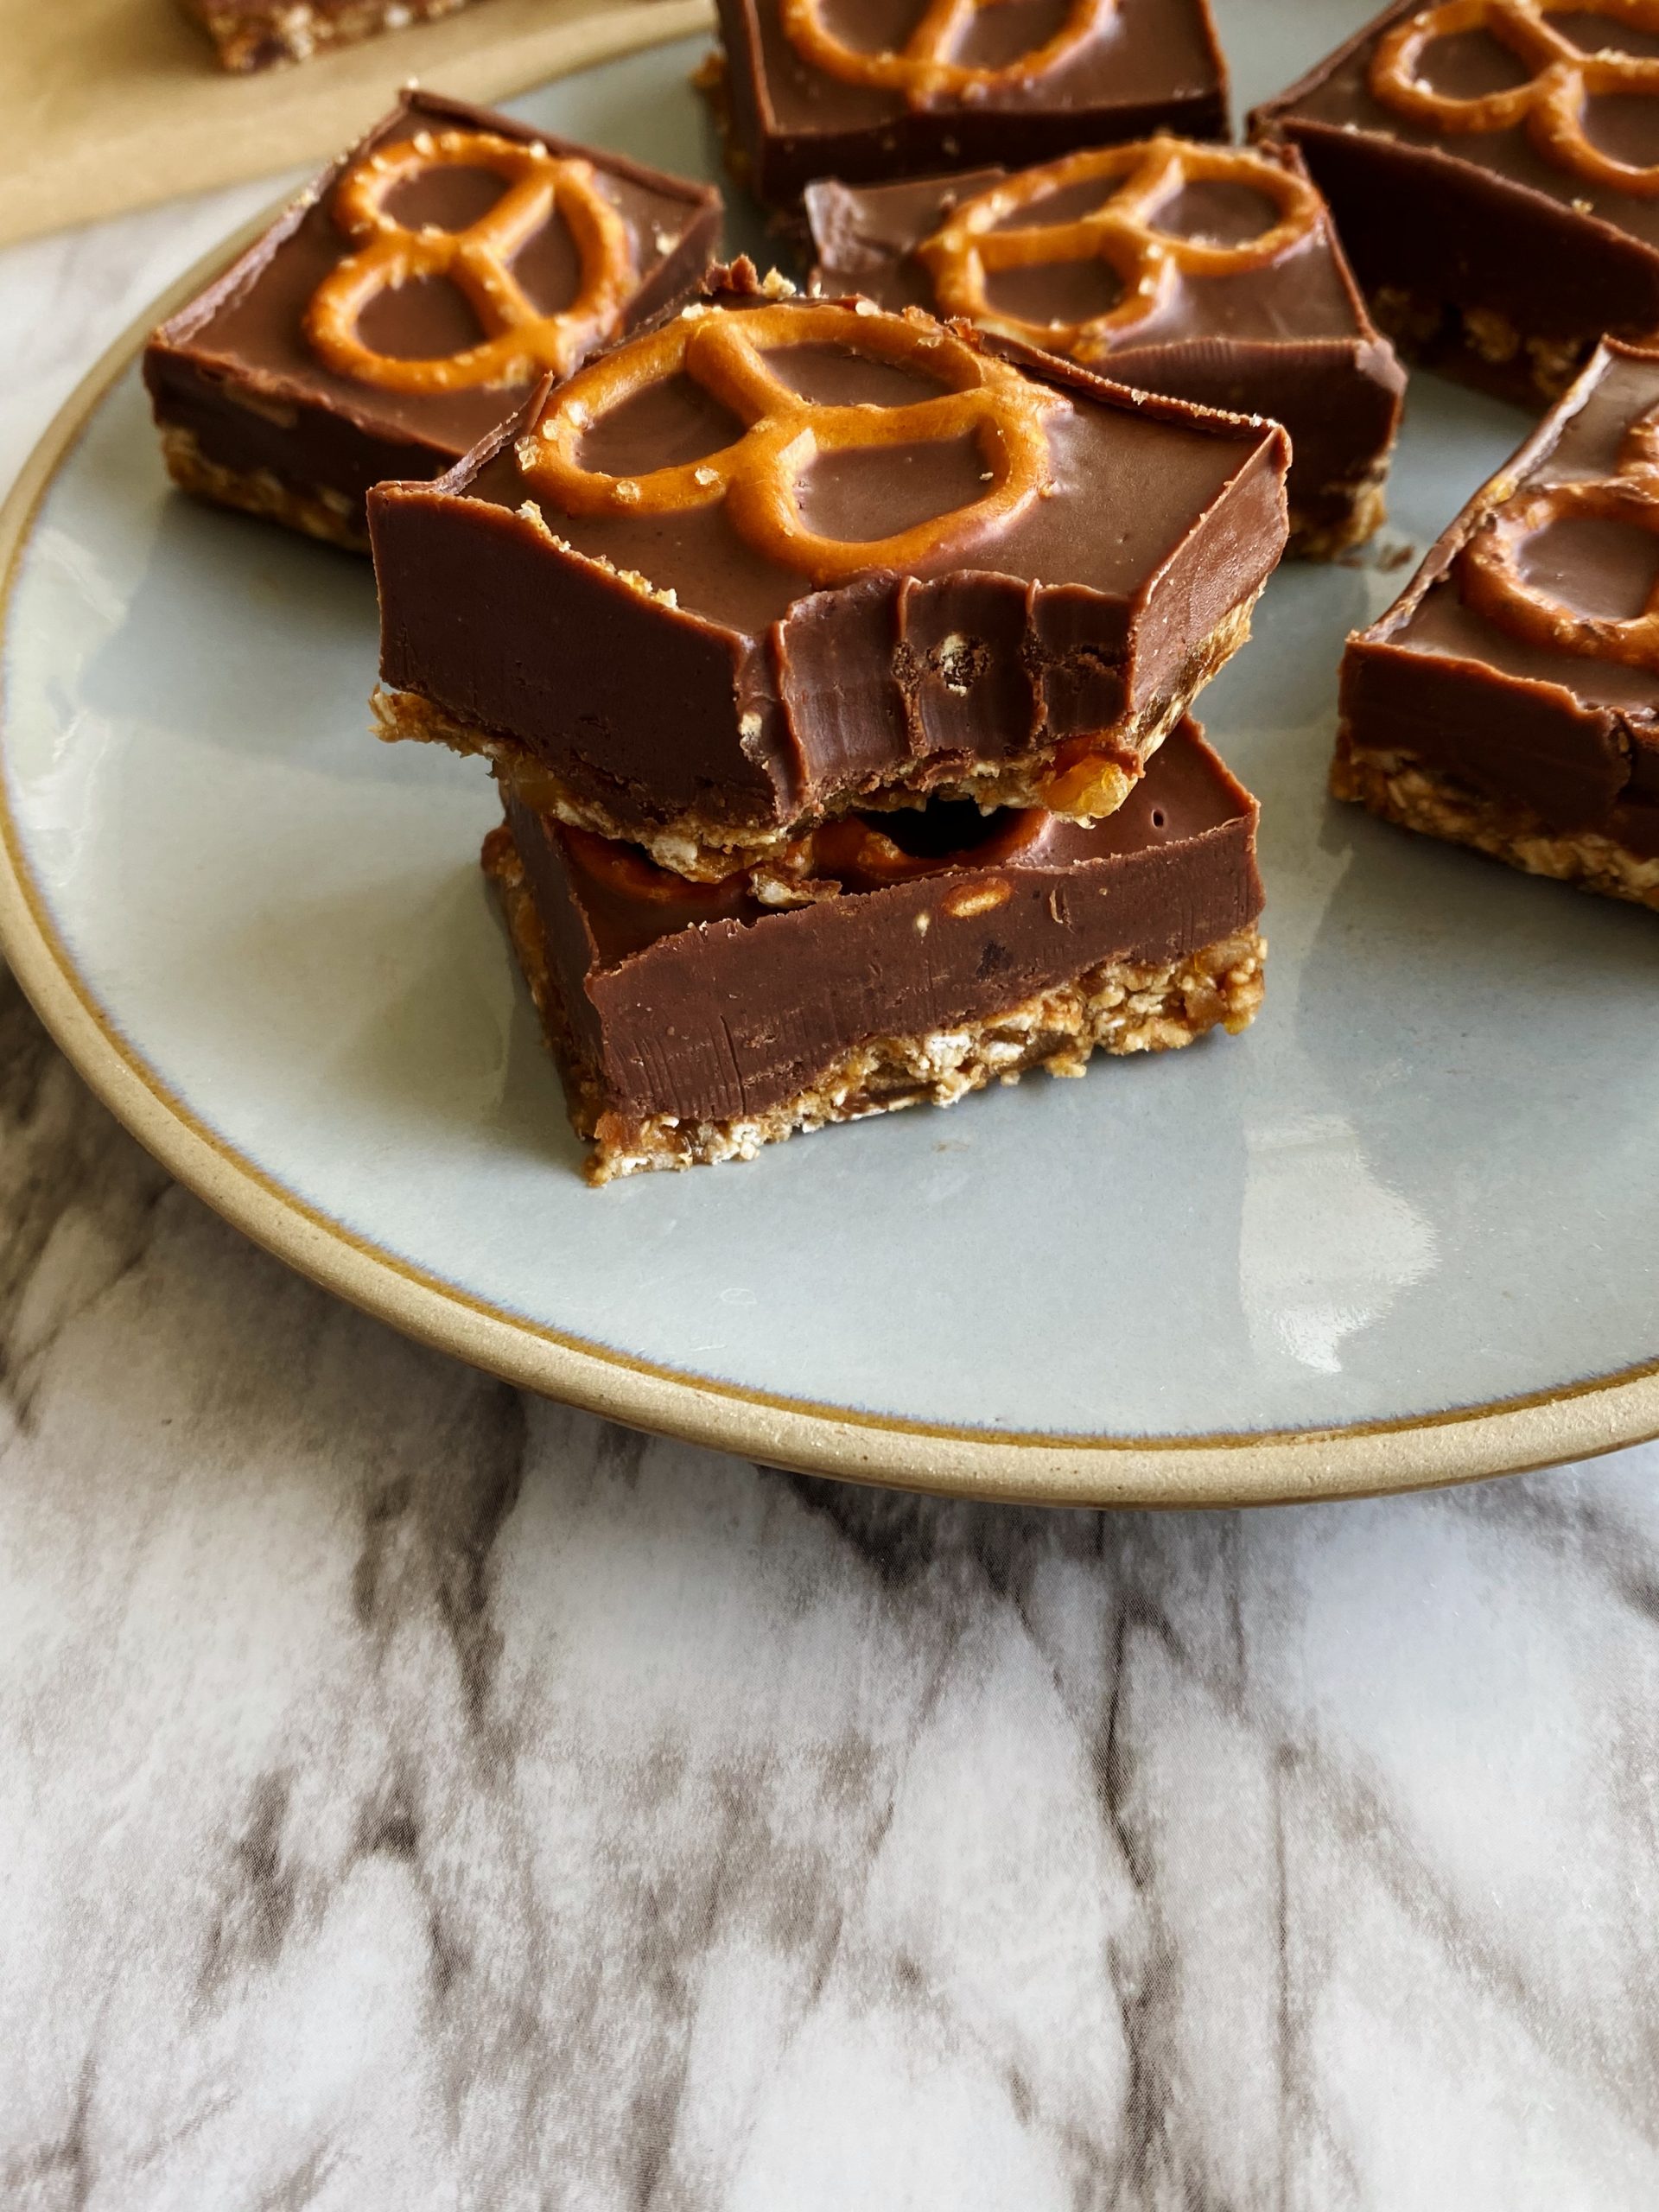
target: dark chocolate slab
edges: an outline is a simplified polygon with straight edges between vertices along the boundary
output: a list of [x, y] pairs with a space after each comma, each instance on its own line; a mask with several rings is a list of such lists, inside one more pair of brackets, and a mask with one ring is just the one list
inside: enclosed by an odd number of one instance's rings
[[[1420, 0], [1397, 0], [1308, 74], [1250, 117], [1252, 135], [1295, 143], [1332, 208], [1344, 245], [1368, 295], [1392, 289], [1425, 308], [1449, 305], [1497, 316], [1524, 337], [1586, 348], [1605, 331], [1631, 338], [1659, 328], [1659, 197], [1590, 180], [1547, 157], [1522, 125], [1488, 133], [1444, 130], [1376, 98], [1368, 79], [1378, 38], [1421, 9]], [[1527, 75], [1484, 31], [1438, 41], [1424, 57], [1427, 81], [1453, 97], [1476, 96]], [[1591, 137], [1607, 153], [1634, 165], [1659, 165], [1659, 99], [1650, 94], [1592, 101]], [[1605, 46], [1649, 59], [1659, 55], [1659, 31], [1634, 29], [1607, 15], [1561, 8], [1549, 14], [1560, 35], [1589, 54]]]
[[[1277, 428], [1132, 393], [1049, 357], [998, 347], [1052, 404], [1046, 416], [1050, 489], [998, 528], [951, 531], [948, 514], [982, 496], [983, 455], [967, 440], [820, 456], [803, 477], [802, 505], [814, 527], [841, 538], [874, 539], [925, 516], [946, 517], [937, 551], [902, 575], [881, 567], [822, 591], [738, 534], [722, 502], [683, 512], [571, 517], [527, 480], [521, 459], [543, 400], [435, 486], [383, 485], [371, 499], [387, 685], [422, 696], [461, 723], [511, 741], [569, 782], [636, 810], [640, 828], [697, 806], [730, 823], [777, 829], [848, 792], [873, 791], [932, 753], [1001, 762], [1074, 734], [1104, 734], [1176, 686], [1197, 649], [1252, 599], [1283, 549], [1286, 441]], [[737, 427], [683, 377], [632, 402], [586, 441], [586, 466], [644, 474], [727, 446]], [[840, 318], [852, 344], [774, 348], [769, 358], [817, 397], [887, 407], [942, 389], [855, 350], [869, 324], [847, 302]], [[741, 264], [703, 311], [739, 315], [768, 305]]]
[[[1031, 841], [1007, 857], [976, 860], [1006, 840], [1006, 818], [951, 807], [950, 827], [935, 830], [932, 808], [906, 817], [912, 843], [969, 838], [925, 874], [880, 885], [849, 871], [839, 897], [783, 911], [758, 903], [742, 886], [680, 887], [636, 855], [628, 857], [649, 894], [619, 887], [616, 849], [510, 802], [508, 817], [547, 936], [549, 953], [575, 1045], [621, 1113], [717, 1119], [762, 1112], [791, 1096], [848, 1051], [876, 1035], [918, 1036], [988, 1016], [1113, 959], [1156, 963], [1178, 958], [1251, 925], [1263, 902], [1255, 861], [1255, 804], [1188, 722], [1167, 741], [1132, 798], [1113, 817], [1086, 827], [1046, 817]], [[870, 824], [886, 836], [897, 817], [883, 814]]]
[[[1089, 364], [1123, 382], [1215, 407], [1273, 416], [1286, 424], [1294, 442], [1289, 489], [1294, 522], [1319, 523], [1353, 484], [1381, 472], [1396, 431], [1405, 372], [1368, 315], [1324, 212], [1313, 229], [1270, 264], [1234, 273], [1179, 276], [1154, 315], [1109, 338], [1110, 351]], [[1001, 181], [996, 171], [858, 188], [830, 179], [810, 186], [804, 200], [816, 257], [812, 289], [834, 294], [859, 289], [887, 308], [938, 307], [934, 278], [918, 251], [957, 208]], [[992, 308], [1025, 322], [1072, 323], [1107, 311], [1123, 289], [1102, 260], [1047, 262], [992, 276], [988, 289]], [[1270, 228], [1279, 214], [1273, 202], [1245, 183], [1192, 180], [1157, 219], [1171, 234], [1236, 245]], [[1105, 179], [1059, 190], [1020, 207], [1003, 226], [1032, 229], [1074, 219], [1105, 204], [1116, 188]], [[1299, 155], [1288, 149], [1263, 150], [1274, 162], [1303, 175]]]
[[[972, 103], [947, 99], [918, 111], [897, 91], [844, 82], [803, 58], [785, 34], [776, 0], [717, 0], [728, 75], [722, 94], [746, 181], [768, 206], [791, 207], [812, 179], [827, 175], [862, 182], [994, 163], [1019, 168], [1083, 145], [1137, 138], [1161, 126], [1200, 139], [1224, 137], [1228, 128], [1226, 70], [1206, 0], [1122, 0], [1104, 26], [1065, 63], [1025, 83], [999, 87]], [[1049, 39], [1067, 17], [1070, 0], [1002, 0], [982, 13], [973, 41], [958, 57], [998, 67]], [[849, 45], [865, 51], [899, 50], [914, 29], [920, 10], [916, 0], [821, 0], [823, 21]]]
[[[1407, 753], [1491, 798], [1519, 801], [1554, 831], [1599, 830], [1642, 854], [1659, 854], [1659, 665], [1644, 667], [1535, 641], [1467, 603], [1466, 550], [1504, 506], [1533, 489], [1617, 478], [1629, 428], [1659, 406], [1659, 355], [1611, 344], [1599, 352], [1583, 377], [1496, 479], [1482, 489], [1435, 544], [1397, 602], [1375, 624], [1350, 640], [1343, 671], [1343, 717], [1353, 741], [1373, 750]], [[1544, 530], [1527, 548], [1526, 580], [1569, 610], [1622, 619], [1641, 613], [1659, 582], [1659, 533], [1625, 523], [1567, 520]]]
[[[385, 477], [428, 478], [442, 473], [524, 403], [529, 385], [482, 385], [446, 392], [403, 393], [337, 374], [314, 353], [302, 327], [305, 311], [319, 285], [356, 248], [334, 221], [331, 203], [340, 180], [375, 149], [404, 143], [422, 130], [480, 130], [594, 163], [597, 184], [627, 226], [639, 282], [620, 327], [631, 327], [698, 281], [717, 241], [721, 202], [715, 189], [645, 168], [621, 156], [564, 143], [501, 115], [414, 89], [209, 287], [158, 331], [145, 351], [144, 374], [158, 422], [191, 431], [208, 460], [235, 472], [265, 470], [302, 492], [321, 486], [346, 496], [359, 518], [367, 487]], [[365, 335], [382, 353], [440, 355], [474, 343], [480, 334], [466, 300], [442, 281], [414, 283], [380, 296], [365, 320]], [[389, 212], [409, 227], [464, 228], [486, 211], [505, 188], [483, 169], [435, 170], [392, 196]], [[554, 313], [573, 296], [578, 263], [562, 219], [556, 218], [517, 256], [513, 271], [537, 302]]]

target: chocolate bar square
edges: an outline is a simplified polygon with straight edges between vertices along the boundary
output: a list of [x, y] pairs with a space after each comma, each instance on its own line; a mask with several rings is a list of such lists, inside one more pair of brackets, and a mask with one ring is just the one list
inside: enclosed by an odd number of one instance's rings
[[1122, 803], [1149, 754], [1248, 632], [1250, 610], [1285, 544], [1286, 438], [1280, 428], [1126, 391], [1051, 357], [856, 301], [810, 302], [740, 263], [676, 315], [602, 354], [433, 486], [383, 484], [369, 501], [382, 617], [382, 731], [487, 754], [529, 804], [605, 836], [639, 842], [676, 873], [709, 879], [777, 856], [816, 823], [860, 806], [912, 805], [935, 793], [1094, 817]]
[[1348, 644], [1332, 791], [1404, 827], [1475, 848], [1519, 868], [1659, 908], [1659, 355], [1611, 343], [1599, 351], [1580, 379], [1509, 464], [1471, 502], [1437, 543], [1395, 606]]
[[1567, 0], [1460, 0], [1454, 8], [1399, 0], [1250, 120], [1254, 136], [1294, 142], [1331, 205], [1344, 245], [1380, 325], [1409, 358], [1456, 374], [1534, 409], [1560, 395], [1604, 333], [1636, 339], [1659, 327], [1659, 10]]
[[553, 365], [567, 368], [696, 283], [716, 244], [721, 209], [718, 192], [609, 155], [558, 142], [499, 114], [414, 90], [205, 290], [154, 334], [143, 367], [170, 472], [184, 488], [344, 545], [366, 550], [365, 493], [382, 478], [424, 479], [439, 475], [518, 408]]
[[1170, 738], [1131, 800], [1109, 819], [1084, 827], [1041, 812], [991, 814], [944, 801], [899, 814], [848, 817], [819, 835], [791, 906], [764, 902], [747, 876], [698, 886], [659, 870], [640, 852], [573, 829], [508, 797], [506, 823], [486, 842], [484, 863], [503, 890], [512, 939], [563, 1077], [573, 1124], [591, 1146], [588, 1180], [747, 1157], [793, 1134], [922, 1103], [947, 1104], [995, 1079], [1012, 1084], [1031, 1067], [1079, 1076], [1094, 1050], [1118, 1055], [1181, 1047], [1217, 1025], [1236, 1033], [1251, 1020], [1262, 995], [1262, 892], [1255, 861], [1255, 805], [1188, 722]]
[[828, 175], [861, 182], [995, 164], [1022, 167], [1080, 146], [1138, 138], [1163, 126], [1192, 137], [1224, 137], [1228, 129], [1226, 69], [1206, 0], [963, 0], [956, 7], [918, 9], [917, 0], [718, 0], [722, 55], [709, 80], [725, 131], [732, 174], [768, 207], [790, 210], [812, 180]]
[[1325, 207], [1294, 149], [1205, 147], [1163, 137], [1128, 146], [1085, 150], [1013, 176], [999, 171], [862, 187], [825, 179], [809, 187], [804, 200], [816, 257], [814, 291], [864, 291], [885, 307], [970, 315], [982, 327], [1055, 351], [1130, 385], [1223, 409], [1275, 417], [1290, 433], [1294, 456], [1288, 486], [1292, 554], [1326, 558], [1371, 535], [1385, 517], [1383, 486], [1398, 422], [1405, 372], [1365, 312]]

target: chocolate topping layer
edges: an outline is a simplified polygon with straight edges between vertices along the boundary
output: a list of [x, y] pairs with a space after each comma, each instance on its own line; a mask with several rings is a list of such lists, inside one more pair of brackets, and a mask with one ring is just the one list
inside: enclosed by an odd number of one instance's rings
[[[696, 804], [734, 823], [786, 824], [846, 792], [871, 791], [935, 753], [994, 762], [1075, 734], [1103, 734], [1174, 686], [1202, 643], [1251, 600], [1283, 548], [1286, 442], [1278, 429], [1137, 395], [1023, 348], [993, 348], [1046, 393], [1050, 488], [1000, 526], [953, 533], [950, 512], [983, 496], [987, 461], [972, 439], [819, 454], [801, 475], [800, 505], [811, 528], [842, 539], [878, 538], [928, 516], [942, 518], [937, 550], [904, 575], [880, 569], [827, 590], [767, 556], [734, 527], [723, 499], [675, 512], [569, 515], [526, 480], [518, 454], [543, 398], [434, 486], [383, 485], [372, 498], [385, 683], [423, 695], [461, 722], [510, 738], [572, 784], [635, 805], [642, 828]], [[728, 447], [741, 429], [683, 377], [645, 392], [597, 427], [583, 445], [584, 467], [645, 474]], [[824, 401], [882, 407], [938, 394], [919, 346], [914, 375], [840, 344], [768, 353], [771, 370]], [[762, 298], [741, 264], [712, 296], [712, 313], [741, 315]], [[849, 335], [868, 327], [849, 309]]]
[[[1289, 429], [1294, 451], [1289, 494], [1298, 518], [1318, 516], [1323, 493], [1363, 478], [1382, 467], [1396, 430], [1405, 372], [1367, 315], [1327, 219], [1302, 242], [1265, 267], [1219, 276], [1179, 276], [1158, 312], [1113, 340], [1109, 359], [1092, 363], [1122, 382], [1216, 407], [1274, 416]], [[1003, 172], [856, 188], [828, 179], [810, 186], [804, 200], [817, 259], [811, 286], [831, 294], [858, 289], [888, 308], [938, 307], [933, 278], [915, 248], [936, 234], [953, 210], [996, 184]], [[993, 308], [1026, 321], [1069, 323], [1109, 310], [1123, 289], [1103, 260], [1045, 262], [995, 274], [988, 288]], [[1236, 245], [1268, 230], [1279, 212], [1261, 194], [1230, 182], [1192, 181], [1157, 214], [1160, 227], [1179, 235]], [[1103, 205], [1113, 191], [1109, 180], [1058, 191], [1020, 209], [1005, 227], [1031, 228], [1068, 222]], [[1300, 172], [1300, 156], [1285, 148], [1274, 158]]]
[[[529, 385], [482, 386], [442, 393], [403, 393], [334, 374], [315, 354], [303, 331], [304, 313], [322, 279], [356, 250], [331, 213], [340, 180], [376, 148], [405, 142], [422, 130], [478, 130], [593, 162], [599, 187], [627, 227], [639, 282], [622, 327], [641, 321], [698, 280], [717, 241], [721, 204], [716, 190], [645, 168], [619, 156], [565, 144], [500, 115], [413, 90], [205, 291], [158, 330], [144, 353], [144, 376], [158, 422], [191, 431], [207, 460], [238, 473], [267, 470], [302, 491], [324, 486], [342, 493], [359, 512], [369, 486], [386, 477], [429, 478], [446, 469], [524, 403]], [[362, 319], [362, 334], [378, 352], [411, 357], [442, 354], [474, 344], [481, 334], [468, 302], [446, 280], [412, 283], [376, 298]], [[461, 230], [489, 209], [507, 188], [503, 179], [482, 168], [436, 168], [391, 196], [387, 210], [401, 225]], [[537, 304], [556, 312], [574, 296], [578, 262], [564, 223], [556, 216], [515, 258], [514, 273]]]
[[[1643, 855], [1659, 854], [1659, 665], [1649, 668], [1540, 643], [1469, 604], [1467, 550], [1503, 511], [1538, 488], [1618, 479], [1626, 434], [1659, 405], [1659, 355], [1612, 343], [1599, 350], [1583, 376], [1498, 476], [1482, 490], [1438, 541], [1398, 601], [1380, 620], [1350, 640], [1343, 668], [1343, 715], [1352, 742], [1376, 752], [1407, 753], [1493, 798], [1518, 800], [1554, 830], [1599, 830]], [[1626, 619], [1644, 610], [1659, 581], [1659, 504], [1648, 524], [1567, 518], [1531, 537], [1523, 549], [1523, 579], [1563, 612]]]
[[[1166, 961], [1229, 936], [1255, 921], [1263, 900], [1254, 856], [1255, 805], [1188, 722], [1168, 740], [1131, 799], [1112, 817], [1087, 827], [1048, 818], [1035, 838], [988, 865], [973, 850], [1007, 842], [1006, 821], [959, 807], [905, 817], [912, 840], [969, 838], [967, 849], [947, 850], [930, 873], [875, 888], [852, 874], [837, 898], [781, 912], [759, 904], [739, 882], [690, 893], [632, 855], [648, 893], [618, 887], [615, 849], [509, 802], [508, 817], [542, 918], [572, 1039], [618, 1111], [713, 1120], [761, 1112], [791, 1096], [850, 1048], [876, 1035], [921, 1035], [996, 1013], [1109, 960]], [[883, 814], [872, 826], [891, 836], [896, 817]]]
[[[766, 204], [790, 207], [813, 179], [829, 175], [860, 182], [994, 162], [1020, 167], [1081, 146], [1139, 137], [1162, 125], [1199, 139], [1224, 137], [1228, 128], [1226, 69], [1205, 0], [1121, 0], [1104, 29], [1073, 59], [1025, 84], [997, 88], [975, 102], [944, 101], [918, 112], [894, 91], [840, 80], [804, 60], [784, 33], [777, 0], [717, 0], [728, 74], [725, 89], [732, 129], [753, 190]], [[960, 59], [999, 65], [1041, 45], [1060, 29], [1071, 0], [1001, 0], [982, 10]], [[845, 42], [862, 51], [899, 50], [917, 27], [917, 0], [820, 0], [823, 19]]]
[[[1251, 115], [1252, 136], [1287, 138], [1300, 147], [1332, 209], [1346, 253], [1368, 295], [1389, 287], [1427, 304], [1451, 302], [1494, 313], [1526, 337], [1589, 343], [1604, 332], [1637, 336], [1659, 326], [1659, 199], [1595, 181], [1545, 158], [1522, 125], [1494, 132], [1447, 131], [1376, 99], [1367, 80], [1379, 35], [1421, 8], [1421, 0], [1398, 0], [1306, 76]], [[1469, 98], [1525, 79], [1526, 71], [1485, 32], [1442, 38], [1427, 50], [1421, 74], [1433, 88]], [[1593, 141], [1620, 160], [1642, 166], [1659, 163], [1659, 98], [1592, 99], [1587, 123]], [[1659, 35], [1622, 24], [1610, 15], [1564, 10], [1549, 16], [1554, 29], [1590, 54], [1605, 47], [1649, 57], [1659, 55]]]

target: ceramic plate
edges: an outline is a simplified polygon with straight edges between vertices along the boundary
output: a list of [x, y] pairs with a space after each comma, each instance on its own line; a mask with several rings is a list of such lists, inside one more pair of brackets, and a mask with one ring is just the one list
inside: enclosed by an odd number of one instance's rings
[[[552, 1395], [765, 1459], [906, 1484], [1081, 1502], [1260, 1498], [1406, 1486], [1579, 1454], [1659, 1431], [1659, 1192], [1648, 1171], [1659, 1058], [1656, 921], [1377, 825], [1324, 797], [1341, 642], [1398, 592], [1403, 565], [1520, 439], [1520, 416], [1430, 378], [1414, 378], [1386, 537], [1357, 563], [1285, 569], [1269, 588], [1252, 642], [1202, 702], [1212, 738], [1261, 798], [1271, 952], [1267, 1007], [1247, 1036], [847, 1128], [778, 1147], [751, 1164], [586, 1187], [555, 1077], [475, 861], [494, 804], [478, 765], [368, 735], [376, 612], [367, 565], [168, 494], [133, 361], [136, 334], [69, 406], [12, 503], [4, 641], [3, 938], [6, 951], [65, 1049], [144, 1142], [236, 1223], [320, 1280], [410, 1332]], [[712, 162], [681, 41], [563, 79], [518, 105], [546, 128], [692, 168]], [[1247, 99], [1284, 81], [1346, 30], [1363, 8], [1262, 3], [1220, 11]]]

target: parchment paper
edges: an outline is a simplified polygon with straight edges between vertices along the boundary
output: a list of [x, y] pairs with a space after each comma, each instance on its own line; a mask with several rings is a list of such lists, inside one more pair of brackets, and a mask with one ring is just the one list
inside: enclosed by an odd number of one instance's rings
[[458, 14], [284, 69], [234, 77], [219, 70], [205, 36], [170, 0], [0, 0], [0, 245], [331, 156], [386, 107], [398, 86], [412, 76], [457, 96], [491, 100], [659, 39], [691, 33], [712, 19], [708, 0], [478, 0]]

